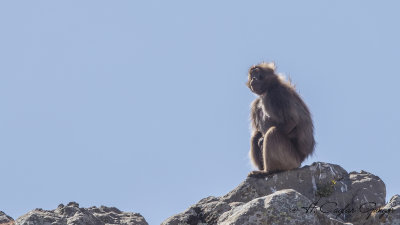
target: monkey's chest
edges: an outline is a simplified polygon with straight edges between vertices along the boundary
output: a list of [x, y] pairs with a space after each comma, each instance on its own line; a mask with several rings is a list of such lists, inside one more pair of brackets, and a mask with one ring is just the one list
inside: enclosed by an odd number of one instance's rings
[[262, 133], [265, 134], [271, 126], [272, 126], [270, 117], [266, 111], [260, 108], [256, 111], [258, 111], [256, 115], [255, 122], [256, 125], [258, 130]]

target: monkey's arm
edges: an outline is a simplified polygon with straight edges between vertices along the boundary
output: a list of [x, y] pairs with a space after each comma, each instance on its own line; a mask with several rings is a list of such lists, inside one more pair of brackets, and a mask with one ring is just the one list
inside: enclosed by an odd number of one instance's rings
[[297, 122], [296, 121], [292, 119], [288, 119], [288, 120], [284, 122], [281, 126], [281, 130], [286, 134], [290, 134], [296, 127], [297, 126]]
[[271, 114], [268, 120], [268, 123], [272, 126], [276, 126], [279, 130], [285, 134], [289, 135], [292, 131], [294, 131], [298, 123], [296, 118], [295, 120], [295, 116], [291, 115], [290, 110], [287, 110], [282, 108], [275, 111], [275, 112]]
[[281, 132], [288, 135], [295, 129], [298, 123], [298, 116], [296, 116], [297, 112], [294, 106], [295, 102], [293, 101], [292, 96], [285, 88], [279, 88], [275, 91], [270, 93], [270, 95], [266, 97], [265, 101], [266, 103], [265, 108], [267, 108], [269, 117], [267, 123], [271, 126], [275, 126]]
[[262, 167], [264, 167], [262, 155], [262, 145], [263, 137], [262, 133], [257, 130], [254, 130], [251, 138], [251, 142], [250, 155], [251, 159], [254, 164], [259, 170], [263, 170], [264, 168]]

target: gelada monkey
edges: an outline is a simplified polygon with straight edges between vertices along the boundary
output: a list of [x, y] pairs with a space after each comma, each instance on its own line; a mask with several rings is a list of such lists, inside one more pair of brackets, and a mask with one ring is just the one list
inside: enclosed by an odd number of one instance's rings
[[275, 65], [272, 63], [263, 63], [253, 66], [249, 69], [247, 86], [259, 97], [251, 103], [251, 114], [252, 130], [250, 156], [252, 162], [260, 171], [253, 171], [248, 175], [255, 177], [263, 176], [282, 171], [294, 169], [299, 167], [306, 157], [313, 153], [315, 144], [312, 118], [308, 108], [299, 95], [292, 84], [279, 75], [275, 74]]

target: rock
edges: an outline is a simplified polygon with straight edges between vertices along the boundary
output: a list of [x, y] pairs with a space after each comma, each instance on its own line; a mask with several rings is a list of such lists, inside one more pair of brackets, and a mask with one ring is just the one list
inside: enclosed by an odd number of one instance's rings
[[0, 211], [0, 225], [10, 225], [14, 224], [14, 219], [6, 214], [4, 212]]
[[169, 225], [198, 224], [216, 224], [221, 214], [230, 210], [234, 207], [244, 203], [227, 203], [222, 201], [218, 198], [212, 197], [207, 198], [203, 199], [198, 203], [191, 207], [186, 211], [175, 216], [171, 217], [161, 224]]
[[308, 206], [313, 203], [307, 198], [293, 189], [284, 189], [286, 190], [281, 190], [269, 195], [254, 199], [221, 215], [217, 224], [226, 225], [247, 225], [270, 224], [276, 224], [295, 225], [299, 224], [308, 225], [318, 225], [322, 224], [327, 225], [338, 225], [349, 224], [337, 219], [332, 218], [328, 216], [316, 209], [306, 211], [306, 209], [301, 210], [298, 206]]
[[95, 207], [85, 208], [79, 208], [79, 203], [71, 202], [65, 206], [61, 204], [54, 210], [35, 209], [20, 217], [15, 221], [16, 225], [115, 225], [149, 225], [140, 214], [136, 213], [122, 212], [116, 208], [102, 206], [99, 208]]
[[[202, 200], [185, 211], [167, 219], [162, 224], [167, 225], [190, 224], [237, 224], [230, 219], [224, 219], [223, 215], [230, 215], [234, 212], [242, 212], [243, 207], [259, 212], [263, 212], [281, 207], [288, 202], [280, 202], [275, 199], [289, 200], [283, 196], [278, 198], [276, 195], [287, 195], [287, 192], [278, 192], [287, 189], [292, 189], [298, 193], [302, 202], [306, 203], [305, 198], [309, 200], [319, 213], [314, 217], [315, 221], [328, 221], [327, 224], [340, 224], [344, 222], [358, 223], [361, 219], [363, 223], [370, 222], [373, 218], [365, 219], [366, 212], [360, 212], [360, 206], [369, 206], [380, 207], [385, 205], [386, 189], [385, 185], [380, 178], [370, 173], [364, 171], [347, 173], [343, 168], [337, 165], [320, 162], [316, 162], [309, 166], [305, 166], [301, 168], [289, 171], [281, 172], [265, 178], [257, 178], [249, 177], [236, 188], [227, 194], [221, 197], [209, 197]], [[262, 213], [255, 215], [263, 218], [259, 220], [271, 221], [269, 218], [264, 218], [267, 214]], [[265, 198], [271, 195], [275, 196], [273, 200]], [[259, 208], [264, 204], [264, 211]], [[294, 215], [290, 216], [294, 218], [301, 218]], [[268, 200], [270, 205], [265, 205]], [[304, 207], [308, 207], [304, 205], [299, 208]], [[294, 202], [291, 204], [298, 204]]]

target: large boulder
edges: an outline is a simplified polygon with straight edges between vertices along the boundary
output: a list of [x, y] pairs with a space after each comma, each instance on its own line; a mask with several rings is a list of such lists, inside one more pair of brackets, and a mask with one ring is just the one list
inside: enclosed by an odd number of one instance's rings
[[24, 215], [18, 218], [15, 222], [16, 225], [149, 225], [140, 214], [136, 213], [123, 212], [114, 207], [108, 207], [102, 206], [99, 208], [95, 207], [85, 208], [79, 208], [79, 203], [71, 202], [65, 206], [61, 204], [54, 210], [35, 209]]
[[318, 225], [322, 224], [327, 225], [341, 225], [348, 224], [339, 219], [334, 218], [332, 215], [326, 215], [320, 211], [315, 209], [308, 212], [301, 211], [296, 207], [303, 206], [307, 206], [312, 205], [312, 202], [306, 197], [292, 189], [285, 189], [283, 190], [277, 191], [272, 194], [254, 199], [242, 205], [222, 214], [218, 220], [218, 224], [225, 225], [250, 225], [269, 224]]
[[[338, 165], [320, 162], [316, 162], [311, 165], [297, 169], [274, 174], [264, 178], [257, 178], [249, 177], [232, 191], [221, 197], [209, 197], [202, 200], [185, 211], [169, 218], [162, 223], [163, 225], [202, 224], [240, 224], [246, 220], [248, 224], [261, 224], [259, 223], [251, 223], [249, 217], [243, 216], [253, 212], [258, 221], [269, 221], [265, 224], [298, 224], [302, 217], [305, 225], [312, 221], [316, 221], [310, 224], [321, 224], [322, 220], [329, 224], [342, 224], [346, 222], [357, 224], [374, 223], [374, 217], [367, 217], [367, 212], [385, 205], [386, 190], [385, 185], [379, 177], [365, 171], [348, 173]], [[300, 201], [290, 201], [289, 196], [296, 196]], [[272, 220], [270, 215], [275, 215], [282, 220]], [[292, 208], [290, 212], [286, 211], [281, 207]], [[310, 211], [314, 211], [316, 215], [308, 215]], [[241, 223], [235, 222], [234, 218], [240, 219]], [[292, 223], [288, 222], [286, 218], [291, 218]]]

